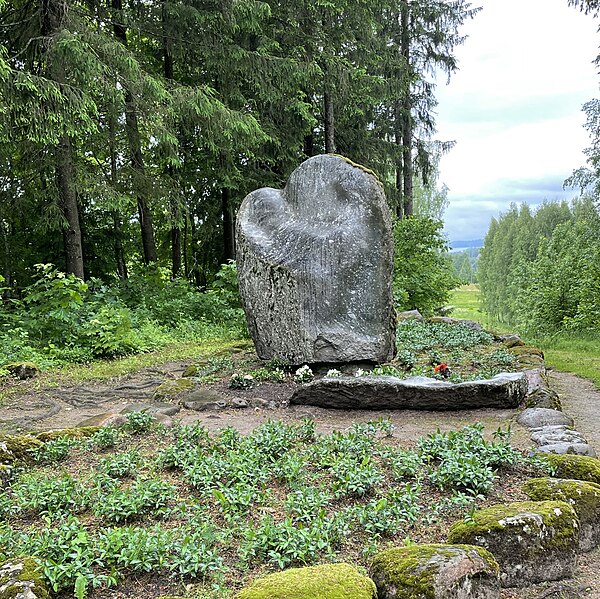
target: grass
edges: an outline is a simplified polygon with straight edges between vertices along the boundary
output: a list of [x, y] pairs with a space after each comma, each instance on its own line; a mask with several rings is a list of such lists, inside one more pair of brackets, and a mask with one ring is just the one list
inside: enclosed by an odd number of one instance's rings
[[[539, 339], [525, 339], [529, 343], [534, 344], [544, 351], [547, 365], [560, 371], [570, 372], [592, 381], [600, 389], [600, 337], [588, 336], [577, 336], [562, 334], [551, 338]], [[462, 286], [453, 291], [451, 302], [455, 307], [451, 315], [456, 318], [475, 320], [487, 328], [501, 332], [518, 332], [491, 318], [482, 311], [480, 305], [480, 291], [478, 285], [473, 284]]]

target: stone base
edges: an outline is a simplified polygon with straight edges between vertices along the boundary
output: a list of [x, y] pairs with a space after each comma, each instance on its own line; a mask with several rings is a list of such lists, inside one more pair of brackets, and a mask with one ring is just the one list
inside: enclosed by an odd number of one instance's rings
[[426, 377], [415, 377], [404, 379], [387, 376], [348, 377], [324, 378], [297, 389], [291, 399], [291, 404], [310, 405], [328, 408], [347, 409], [405, 409], [428, 410], [455, 410], [481, 408], [513, 408], [518, 406], [527, 393], [527, 379], [523, 373], [502, 373], [490, 379], [455, 384]]

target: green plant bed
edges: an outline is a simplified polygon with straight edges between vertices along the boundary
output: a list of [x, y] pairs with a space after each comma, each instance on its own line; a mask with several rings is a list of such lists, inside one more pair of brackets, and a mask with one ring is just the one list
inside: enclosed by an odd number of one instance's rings
[[505, 489], [514, 487], [522, 477], [541, 473], [536, 463], [511, 447], [506, 430], [489, 437], [480, 425], [422, 438], [413, 449], [398, 446], [388, 420], [356, 424], [346, 431], [319, 436], [312, 421], [289, 424], [270, 420], [245, 437], [230, 427], [212, 435], [199, 424], [165, 430], [155, 426], [147, 413], [131, 413], [122, 429], [101, 429], [89, 437], [57, 438], [36, 447], [29, 470], [8, 472], [10, 484], [0, 498], [0, 560], [27, 553], [41, 559], [53, 592], [72, 593], [75, 584], [85, 584], [89, 599], [95, 598], [94, 588], [117, 587], [127, 577], [142, 578], [148, 574], [178, 577], [184, 582], [203, 581], [210, 587], [234, 590], [265, 572], [336, 560], [367, 568], [371, 555], [389, 543], [398, 545], [413, 536], [432, 542], [442, 541], [450, 519], [465, 517], [473, 508], [506, 498]]

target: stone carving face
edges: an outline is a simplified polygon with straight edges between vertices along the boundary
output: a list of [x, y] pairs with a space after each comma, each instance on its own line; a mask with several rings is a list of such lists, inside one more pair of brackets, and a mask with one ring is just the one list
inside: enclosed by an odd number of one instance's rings
[[238, 270], [242, 297], [250, 328], [259, 356], [266, 359], [276, 357], [298, 364], [306, 362], [338, 362], [360, 360], [385, 361], [394, 354], [394, 329], [391, 284], [393, 261], [393, 246], [389, 213], [381, 186], [374, 176], [336, 156], [313, 156], [293, 172], [284, 190], [266, 188], [257, 190], [246, 197], [239, 211], [237, 224]]

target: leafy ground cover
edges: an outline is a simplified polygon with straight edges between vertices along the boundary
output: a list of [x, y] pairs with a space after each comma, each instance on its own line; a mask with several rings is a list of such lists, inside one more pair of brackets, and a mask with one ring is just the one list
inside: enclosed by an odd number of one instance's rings
[[[227, 426], [214, 436], [199, 424], [155, 429], [149, 415], [132, 413], [124, 429], [103, 428], [88, 439], [55, 439], [33, 453], [31, 465], [12, 472], [0, 500], [0, 559], [22, 554], [36, 555], [42, 560], [47, 578], [60, 597], [113, 597], [133, 579], [144, 597], [179, 591], [184, 583], [198, 582], [197, 597], [227, 597], [247, 580], [268, 570], [339, 559], [366, 566], [375, 551], [393, 544], [443, 541], [450, 521], [468, 517], [474, 507], [518, 497], [521, 478], [539, 473], [544, 466], [510, 447], [509, 431], [500, 430], [486, 436], [481, 425], [472, 425], [458, 431], [428, 435], [409, 448], [398, 446], [388, 419], [356, 424], [343, 432], [319, 435], [310, 419], [292, 425], [270, 420], [246, 437]], [[157, 576], [163, 578], [159, 588], [154, 583]]]
[[[527, 341], [543, 350], [545, 355], [547, 365], [556, 369], [577, 374], [593, 381], [600, 389], [600, 338], [591, 334], [562, 333], [549, 337], [527, 339]], [[452, 315], [458, 318], [465, 318], [477, 321], [486, 327], [499, 331], [507, 332], [507, 325], [497, 322], [481, 311], [479, 285], [468, 285], [455, 289], [452, 293], [451, 304], [455, 306]]]

